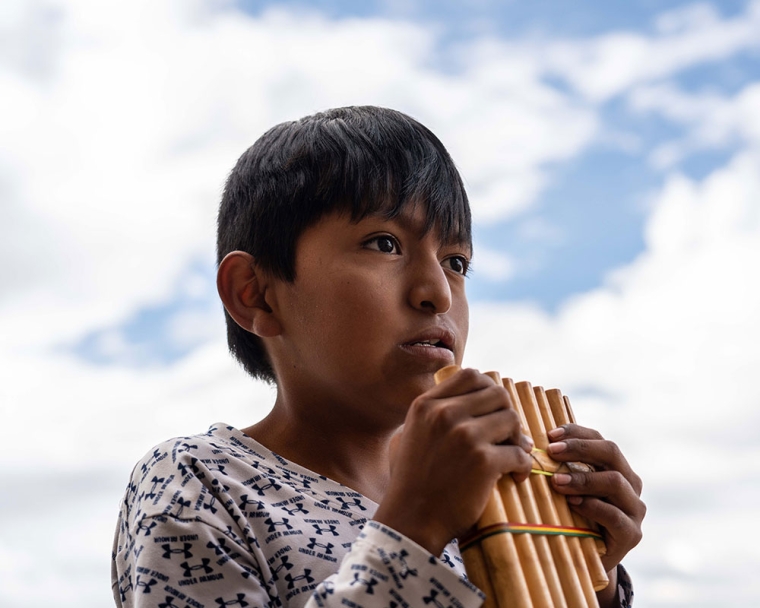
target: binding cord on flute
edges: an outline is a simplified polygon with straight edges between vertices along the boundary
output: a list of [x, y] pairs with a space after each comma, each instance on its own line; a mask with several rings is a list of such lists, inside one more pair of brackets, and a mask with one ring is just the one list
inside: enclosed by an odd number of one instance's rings
[[[459, 544], [468, 578], [486, 594], [485, 608], [568, 608], [599, 607], [595, 592], [607, 586], [608, 580], [599, 556], [605, 552], [603, 540], [597, 529], [570, 510], [565, 497], [552, 490], [547, 478], [557, 472], [591, 470], [590, 466], [580, 463], [557, 463], [548, 454], [547, 430], [574, 420], [568, 401], [556, 389], [546, 392], [540, 387], [533, 387], [527, 382], [514, 383], [510, 378], [502, 380], [497, 372], [486, 372], [497, 383], [505, 387], [519, 416], [524, 433], [533, 439], [535, 447], [532, 454], [534, 466], [529, 479], [518, 485], [510, 474], [502, 477], [492, 491], [483, 514], [471, 534], [459, 540]], [[435, 373], [436, 384], [457, 373], [460, 367], [448, 366]]]

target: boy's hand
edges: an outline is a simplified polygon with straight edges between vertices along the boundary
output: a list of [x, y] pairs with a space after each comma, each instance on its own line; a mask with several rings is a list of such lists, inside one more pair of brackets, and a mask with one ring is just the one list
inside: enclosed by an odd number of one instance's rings
[[513, 473], [517, 480], [524, 480], [532, 469], [529, 454], [532, 447], [530, 439], [521, 433], [519, 419], [513, 408], [507, 391], [487, 376], [472, 369], [463, 369], [418, 397], [410, 406], [403, 429], [392, 441], [390, 484], [374, 518], [415, 541], [435, 555], [440, 555], [448, 542], [466, 532], [482, 514], [491, 491], [498, 479], [504, 474]]
[[574, 424], [568, 424], [549, 431], [549, 453], [556, 461], [576, 461], [594, 465], [598, 471], [589, 473], [558, 474], [552, 477], [553, 489], [568, 496], [568, 502], [573, 510], [604, 527], [607, 552], [602, 558], [602, 563], [608, 572], [615, 568], [629, 551], [638, 544], [642, 537], [641, 524], [646, 512], [646, 505], [641, 501], [642, 481], [632, 469], [616, 444], [603, 438], [597, 431]]

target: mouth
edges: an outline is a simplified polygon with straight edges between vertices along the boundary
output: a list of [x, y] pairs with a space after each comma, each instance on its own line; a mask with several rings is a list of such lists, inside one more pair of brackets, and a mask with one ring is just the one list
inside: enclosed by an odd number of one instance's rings
[[453, 349], [442, 341], [443, 340], [436, 339], [431, 340], [424, 340], [416, 341], [405, 344], [405, 346], [416, 346], [436, 348], [442, 348], [451, 351]]
[[455, 339], [453, 333], [447, 329], [439, 327], [435, 327], [422, 332], [407, 342], [401, 345], [404, 347], [430, 350], [431, 352], [438, 351], [442, 354], [447, 353], [453, 354], [454, 350]]

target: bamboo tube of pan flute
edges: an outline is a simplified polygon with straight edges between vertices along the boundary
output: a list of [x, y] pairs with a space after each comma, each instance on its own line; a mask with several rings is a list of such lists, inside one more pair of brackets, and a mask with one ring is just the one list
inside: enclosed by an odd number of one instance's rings
[[[594, 589], [598, 591], [605, 588], [610, 582], [602, 563], [595, 539], [586, 537], [580, 539], [582, 548]], [[557, 389], [546, 390], [546, 394], [556, 426], [564, 425], [572, 422], [567, 405], [570, 401]], [[588, 520], [573, 511], [572, 516], [576, 527], [594, 529]], [[603, 541], [598, 541], [604, 546]]]
[[[550, 544], [557, 569], [567, 603], [570, 608], [584, 608], [588, 606], [598, 606], [595, 595], [591, 603], [587, 599], [573, 560], [568, 537], [558, 535], [550, 537]], [[564, 526], [560, 514], [562, 504], [568, 512], [568, 520], [570, 520], [569, 511], [564, 497], [552, 491], [545, 476], [541, 475], [531, 475], [530, 480], [533, 486], [544, 523], [554, 526]], [[548, 446], [547, 435], [532, 386], [529, 382], [517, 382], [516, 389], [536, 448], [546, 450]]]
[[[589, 605], [594, 605], [597, 601], [594, 586], [591, 578], [586, 559], [581, 546], [581, 539], [577, 537], [568, 537], [568, 543], [584, 594]], [[542, 387], [534, 387], [534, 392], [545, 429], [552, 429], [556, 426], [546, 394]], [[567, 498], [558, 494], [554, 494], [558, 507], [558, 511], [562, 525], [569, 527], [575, 527], [575, 520], [567, 502]], [[548, 446], [548, 435], [547, 437], [547, 448]]]
[[[549, 537], [542, 535], [534, 535], [533, 540], [550, 592], [554, 608], [568, 608], [563, 592], [561, 583], [550, 547]], [[532, 483], [526, 482], [517, 485], [526, 518], [524, 521], [531, 524], [539, 524], [543, 523]], [[502, 382], [509, 395], [514, 406], [519, 416], [524, 433], [530, 435], [528, 424], [513, 380], [505, 377]]]
[[486, 596], [481, 608], [498, 608], [495, 594], [486, 563], [482, 548], [478, 545], [474, 545], [461, 553], [468, 579], [473, 584], [485, 594]]
[[[513, 536], [531, 599], [531, 605], [535, 608], [553, 608], [554, 604], [551, 592], [542, 565], [533, 536], [529, 534], [519, 534], [515, 535], [507, 534], [507, 536]], [[517, 484], [511, 475], [504, 475], [498, 482], [498, 491], [506, 512], [506, 517], [503, 522], [529, 523], [518, 487], [526, 486], [526, 483]], [[503, 386], [500, 376], [497, 372], [486, 372], [497, 384]]]

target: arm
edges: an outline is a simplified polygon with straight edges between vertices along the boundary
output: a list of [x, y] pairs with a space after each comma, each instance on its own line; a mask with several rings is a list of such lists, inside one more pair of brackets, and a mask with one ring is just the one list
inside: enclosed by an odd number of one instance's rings
[[125, 535], [124, 543], [114, 557], [112, 584], [116, 606], [120, 608], [188, 608], [200, 605], [214, 607], [238, 599], [255, 606], [274, 606], [271, 588], [263, 581], [262, 568], [246, 548], [233, 540], [223, 531], [206, 523], [169, 516], [155, 516], [142, 519], [131, 533]]

